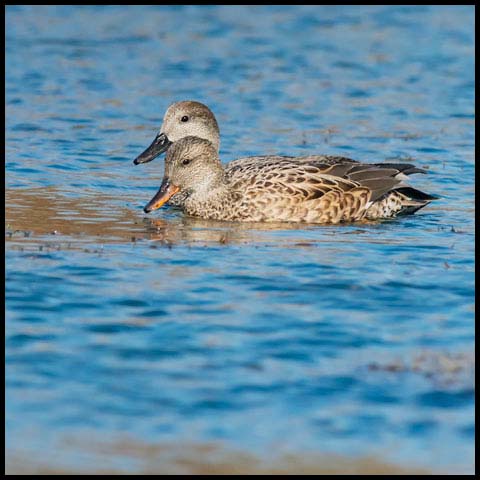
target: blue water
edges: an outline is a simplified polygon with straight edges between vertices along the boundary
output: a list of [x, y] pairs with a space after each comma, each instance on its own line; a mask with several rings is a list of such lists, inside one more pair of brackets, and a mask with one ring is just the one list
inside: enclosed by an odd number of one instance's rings
[[[7, 6], [6, 15], [6, 451], [74, 470], [86, 461], [81, 447], [66, 447], [68, 438], [111, 440], [126, 437], [150, 444], [175, 441], [215, 442], [264, 457], [274, 452], [331, 453], [351, 457], [373, 456], [392, 463], [443, 471], [473, 473], [474, 459], [474, 6], [234, 6]], [[334, 226], [237, 224], [188, 219], [178, 210], [166, 207], [148, 216], [141, 210], [158, 189], [163, 173], [163, 159], [137, 167], [131, 162], [152, 140], [170, 103], [190, 98], [206, 103], [216, 115], [221, 129], [221, 159], [225, 161], [252, 154], [337, 154], [368, 162], [407, 161], [430, 171], [411, 180], [416, 187], [441, 198], [413, 216], [371, 224]], [[111, 457], [110, 465], [123, 469], [122, 458]]]

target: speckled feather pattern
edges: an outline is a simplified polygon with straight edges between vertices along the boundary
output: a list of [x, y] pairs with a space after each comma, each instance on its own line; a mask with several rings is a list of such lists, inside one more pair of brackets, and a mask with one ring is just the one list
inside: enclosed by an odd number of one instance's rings
[[[166, 173], [174, 184], [177, 174], [188, 181], [173, 199], [188, 215], [217, 220], [261, 222], [276, 222], [280, 221], [331, 224], [369, 219], [389, 218], [404, 213], [409, 213], [426, 205], [433, 198], [419, 192], [421, 199], [401, 193], [395, 189], [405, 185], [400, 177], [422, 171], [409, 164], [363, 164], [347, 158], [327, 156], [291, 157], [252, 157], [236, 160], [222, 167], [216, 151], [208, 141], [194, 137], [187, 137], [176, 142], [167, 153]], [[185, 157], [195, 157], [189, 175], [184, 174], [181, 165]], [[195, 183], [206, 183], [205, 175], [216, 179], [209, 183], [209, 188], [196, 192]], [[418, 192], [410, 188], [410, 192]]]

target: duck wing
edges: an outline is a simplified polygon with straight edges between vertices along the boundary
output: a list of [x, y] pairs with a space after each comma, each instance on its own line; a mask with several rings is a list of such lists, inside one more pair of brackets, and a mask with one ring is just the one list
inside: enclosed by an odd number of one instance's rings
[[[405, 186], [404, 180], [413, 173], [426, 173], [426, 171], [411, 164], [395, 163], [386, 163], [364, 164], [345, 157], [323, 156], [314, 155], [305, 157], [268, 156], [256, 157], [249, 157], [231, 162], [225, 166], [227, 174], [233, 181], [240, 180], [246, 176], [263, 177], [265, 181], [272, 176], [276, 178], [281, 174], [289, 176], [291, 181], [277, 181], [283, 184], [291, 184], [295, 185], [304, 179], [308, 188], [314, 192], [318, 190], [325, 191], [329, 183], [333, 181], [343, 185], [352, 185], [341, 180], [351, 180], [355, 186], [363, 186], [369, 188], [372, 194], [371, 200], [374, 202], [396, 186]], [[322, 183], [318, 181], [320, 176], [326, 180]], [[256, 180], [262, 186], [262, 177]]]
[[363, 218], [369, 208], [377, 202], [383, 202], [382, 207], [374, 210], [388, 214], [395, 211], [383, 208], [383, 204], [393, 204], [387, 198], [399, 188], [410, 188], [404, 184], [404, 178], [413, 173], [426, 173], [412, 164], [381, 163], [377, 164], [362, 164], [343, 157], [313, 157], [305, 157], [262, 157], [262, 161], [229, 164], [226, 171], [233, 188], [241, 193], [245, 200], [255, 206], [256, 210], [263, 213], [262, 222], [271, 219], [290, 221], [302, 221], [318, 223], [336, 223], [340, 221], [354, 221]]

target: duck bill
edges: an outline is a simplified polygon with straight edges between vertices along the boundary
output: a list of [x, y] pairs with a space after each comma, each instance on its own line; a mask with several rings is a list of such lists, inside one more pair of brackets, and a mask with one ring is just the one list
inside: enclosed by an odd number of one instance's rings
[[164, 178], [160, 188], [156, 194], [148, 204], [144, 208], [144, 212], [148, 213], [159, 208], [163, 205], [176, 193], [181, 189], [177, 186], [171, 184], [168, 178]]
[[136, 165], [149, 162], [151, 161], [167, 150], [172, 143], [164, 133], [159, 133], [155, 138], [151, 145], [141, 154], [132, 162]]

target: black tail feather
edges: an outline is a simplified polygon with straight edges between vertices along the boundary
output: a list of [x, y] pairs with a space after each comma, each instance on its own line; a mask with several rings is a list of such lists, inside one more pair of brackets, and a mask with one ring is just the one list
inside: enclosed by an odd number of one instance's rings
[[402, 187], [394, 189], [397, 191], [410, 198], [415, 201], [422, 202], [429, 202], [433, 200], [439, 199], [440, 197], [428, 194], [425, 193], [412, 187]]

